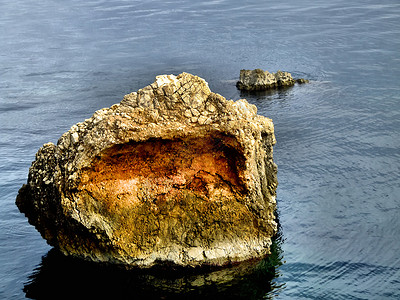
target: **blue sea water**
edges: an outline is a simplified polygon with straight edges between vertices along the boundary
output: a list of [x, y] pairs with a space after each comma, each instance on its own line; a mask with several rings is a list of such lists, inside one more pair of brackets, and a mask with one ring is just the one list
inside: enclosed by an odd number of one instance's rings
[[[251, 0], [177, 1], [77, 0], [0, 1], [0, 299], [52, 298], [93, 293], [97, 290], [110, 295], [117, 290], [120, 298], [172, 298], [185, 295], [213, 298], [228, 297], [262, 299], [400, 299], [400, 3], [396, 0], [267, 1]], [[245, 98], [257, 106], [259, 113], [274, 120], [277, 140], [273, 155], [279, 168], [278, 211], [281, 228], [274, 260], [266, 262], [270, 275], [266, 276], [255, 272], [240, 277], [239, 283], [227, 285], [212, 282], [206, 289], [192, 287], [189, 293], [185, 288], [189, 275], [173, 279], [147, 274], [115, 273], [69, 261], [53, 251], [14, 205], [18, 190], [27, 179], [28, 169], [39, 147], [49, 141], [54, 142], [74, 124], [87, 118], [96, 110], [119, 102], [124, 95], [152, 83], [157, 74], [178, 74], [184, 71], [195, 74], [208, 81], [211, 89], [229, 99]], [[241, 94], [235, 86], [240, 69], [262, 68], [274, 72], [280, 69], [311, 80], [310, 84], [258, 95]]]

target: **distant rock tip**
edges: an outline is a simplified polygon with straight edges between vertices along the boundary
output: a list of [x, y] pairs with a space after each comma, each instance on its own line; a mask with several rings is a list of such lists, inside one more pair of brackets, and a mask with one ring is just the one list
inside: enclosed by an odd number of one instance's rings
[[240, 70], [240, 78], [236, 85], [238, 89], [248, 91], [260, 91], [267, 90], [275, 88], [288, 87], [292, 86], [296, 83], [300, 84], [309, 83], [309, 80], [301, 78], [295, 80], [290, 73], [281, 71], [279, 69], [276, 73], [272, 73], [259, 69], [253, 70]]

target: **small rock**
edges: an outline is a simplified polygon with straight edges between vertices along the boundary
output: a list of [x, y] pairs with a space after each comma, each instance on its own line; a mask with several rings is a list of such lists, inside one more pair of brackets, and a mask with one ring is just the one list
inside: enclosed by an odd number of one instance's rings
[[305, 83], [309, 81], [305, 79], [293, 79], [290, 73], [281, 71], [280, 70], [275, 73], [270, 73], [261, 69], [257, 69], [253, 70], [240, 70], [240, 78], [236, 85], [238, 89], [242, 90], [251, 91], [258, 91], [267, 90], [275, 88], [288, 87], [293, 86], [296, 82], [301, 83]]
[[309, 80], [301, 78], [297, 79], [296, 78], [296, 82], [299, 84], [304, 84], [309, 83]]

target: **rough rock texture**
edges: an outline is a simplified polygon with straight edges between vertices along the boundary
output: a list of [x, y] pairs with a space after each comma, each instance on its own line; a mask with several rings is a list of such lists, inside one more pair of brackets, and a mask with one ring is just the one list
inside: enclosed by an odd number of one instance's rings
[[222, 264], [268, 255], [271, 238], [277, 230], [274, 214], [277, 180], [272, 147], [275, 142], [273, 124], [270, 119], [257, 115], [257, 108], [244, 100], [228, 101], [220, 95], [212, 93], [204, 79], [183, 72], [178, 76], [168, 75], [158, 76], [154, 83], [136, 92], [126, 95], [120, 103], [98, 111], [89, 119], [75, 125], [59, 139], [57, 145], [49, 143], [40, 148], [29, 171], [28, 183], [20, 189], [16, 204], [48, 242], [66, 254], [97, 261], [134, 266], [148, 267], [158, 263], [171, 263], [186, 266]]
[[269, 73], [268, 71], [264, 71], [260, 69], [256, 69], [254, 70], [240, 70], [240, 78], [237, 84], [237, 88], [241, 90], [254, 91], [266, 90], [274, 88], [285, 87], [293, 86], [296, 82], [300, 84], [309, 82], [305, 79], [293, 79], [290, 73], [281, 71], [277, 71], [276, 73]]

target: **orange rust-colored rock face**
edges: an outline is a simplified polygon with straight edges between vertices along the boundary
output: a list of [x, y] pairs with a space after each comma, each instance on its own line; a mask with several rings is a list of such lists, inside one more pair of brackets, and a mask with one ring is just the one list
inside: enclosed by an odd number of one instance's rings
[[200, 196], [206, 197], [209, 201], [213, 201], [225, 193], [239, 193], [243, 188], [238, 175], [241, 157], [237, 150], [226, 145], [222, 139], [228, 140], [228, 137], [223, 138], [209, 137], [204, 139], [184, 140], [155, 140], [139, 143], [134, 143], [114, 146], [108, 149], [94, 160], [91, 167], [84, 170], [81, 177], [80, 191], [85, 191], [96, 199], [104, 199], [109, 207], [116, 206], [137, 205], [144, 199], [140, 199], [140, 190], [147, 189], [146, 197], [156, 205], [161, 204], [166, 195], [170, 195], [183, 189], [192, 191]]
[[[239, 229], [244, 233], [249, 230], [258, 230], [253, 225], [254, 219], [246, 207], [240, 204], [244, 187], [239, 175], [243, 166], [243, 155], [229, 145], [234, 143], [234, 138], [225, 136], [216, 137], [212, 136], [200, 139], [166, 140], [161, 139], [113, 146], [96, 157], [90, 167], [83, 170], [77, 193], [81, 199], [80, 210], [92, 210], [97, 206], [97, 212], [107, 219], [114, 229], [113, 244], [118, 245], [118, 241], [129, 242], [136, 246], [138, 237], [140, 237], [140, 243], [155, 248], [169, 244], [203, 245], [212, 243], [215, 234], [222, 234], [217, 230], [218, 224], [234, 222], [238, 224], [247, 224]], [[199, 231], [202, 222], [209, 225], [201, 231], [211, 231], [204, 237], [197, 235], [193, 228]], [[140, 248], [133, 246], [130, 255], [142, 255]], [[230, 205], [230, 209], [220, 209], [227, 202], [238, 202]], [[226, 230], [227, 237], [233, 233]], [[171, 231], [176, 231], [177, 235], [171, 235]], [[189, 224], [200, 223], [197, 227]], [[189, 214], [183, 210], [190, 210]]]
[[16, 203], [46, 240], [64, 253], [94, 261], [121, 264], [128, 266], [149, 267], [159, 263], [172, 263], [183, 266], [221, 265], [266, 255], [277, 228], [275, 217], [276, 166], [273, 161], [272, 147], [275, 142], [272, 120], [258, 115], [256, 107], [245, 100], [229, 101], [217, 94], [211, 92], [203, 79], [186, 73], [178, 75], [159, 76], [154, 83], [136, 92], [125, 96], [121, 103], [95, 112], [91, 118], [75, 125], [59, 139], [57, 145], [47, 143], [39, 150], [29, 172], [28, 183], [21, 188]]

